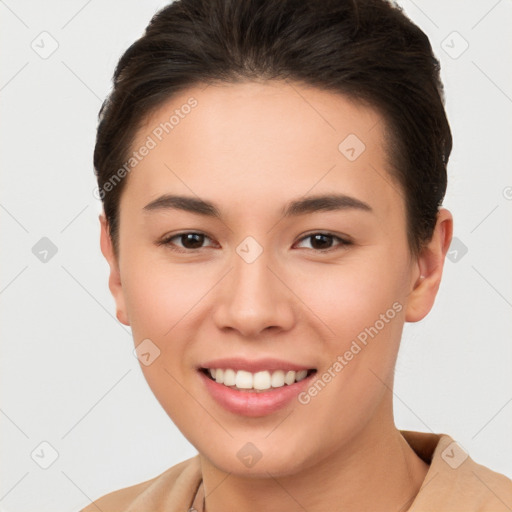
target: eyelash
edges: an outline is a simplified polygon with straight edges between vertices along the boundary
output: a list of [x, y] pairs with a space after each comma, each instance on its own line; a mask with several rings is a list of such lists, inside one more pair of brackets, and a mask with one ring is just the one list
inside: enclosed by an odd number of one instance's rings
[[[171, 241], [189, 234], [194, 235], [202, 235], [211, 240], [206, 234], [200, 232], [186, 231], [165, 238], [157, 243], [160, 246], [165, 246], [171, 250], [180, 253], [186, 253], [191, 254], [207, 247], [201, 247], [197, 249], [192, 249], [180, 248], [174, 245]], [[310, 249], [316, 252], [322, 254], [330, 252], [353, 244], [351, 241], [328, 232], [313, 232], [301, 238], [298, 242], [314, 237], [316, 235], [320, 235], [330, 237], [339, 242], [338, 246], [331, 247], [327, 249]]]

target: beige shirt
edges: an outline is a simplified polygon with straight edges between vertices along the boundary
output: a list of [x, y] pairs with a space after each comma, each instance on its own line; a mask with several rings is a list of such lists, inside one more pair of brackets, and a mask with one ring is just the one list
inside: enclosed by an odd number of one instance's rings
[[[467, 454], [450, 436], [443, 434], [432, 434], [402, 430], [401, 433], [416, 454], [430, 466], [421, 488], [407, 512], [512, 512], [512, 480], [473, 461]], [[198, 512], [202, 512], [203, 502], [203, 492], [199, 454], [170, 468], [158, 476], [148, 481], [107, 494], [79, 512], [134, 512], [188, 512], [192, 507]]]

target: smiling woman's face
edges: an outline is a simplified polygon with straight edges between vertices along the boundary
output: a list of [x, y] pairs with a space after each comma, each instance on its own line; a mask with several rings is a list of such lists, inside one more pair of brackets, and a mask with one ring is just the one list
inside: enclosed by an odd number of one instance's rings
[[[431, 308], [431, 300], [416, 296], [421, 266], [410, 254], [407, 240], [405, 206], [401, 187], [392, 179], [384, 141], [384, 122], [378, 113], [337, 94], [280, 82], [254, 83], [190, 88], [157, 110], [140, 130], [132, 150], [142, 147], [150, 135], [157, 143], [130, 173], [120, 203], [118, 272], [103, 222], [102, 247], [112, 266], [110, 286], [117, 303], [118, 319], [132, 327], [135, 344], [143, 343], [142, 371], [158, 400], [181, 431], [204, 456], [225, 471], [244, 474], [287, 474], [306, 468], [343, 450], [347, 457], [364, 440], [374, 439], [393, 428], [391, 385], [404, 320], [419, 320]], [[277, 386], [264, 391], [238, 390], [213, 381], [202, 368], [235, 370], [223, 375], [242, 386], [250, 386], [253, 373], [257, 387]], [[154, 130], [192, 97], [198, 101], [194, 108], [180, 110], [179, 122], [159, 142]], [[282, 384], [288, 370], [317, 370], [296, 384]], [[337, 200], [311, 201], [291, 208], [292, 203], [323, 195], [339, 196]], [[164, 199], [163, 195], [184, 196], [194, 201]], [[253, 465], [247, 461], [261, 452], [262, 458]], [[212, 204], [194, 212], [200, 201]]]

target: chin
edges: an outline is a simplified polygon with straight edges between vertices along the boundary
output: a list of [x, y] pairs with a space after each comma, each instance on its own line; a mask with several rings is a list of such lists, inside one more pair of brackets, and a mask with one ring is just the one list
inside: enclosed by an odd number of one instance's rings
[[201, 457], [205, 458], [215, 467], [224, 472], [241, 477], [260, 478], [279, 477], [292, 475], [305, 469], [308, 465], [306, 461], [298, 458], [297, 449], [292, 446], [287, 449], [276, 450], [275, 445], [269, 444], [268, 448], [259, 449], [255, 443], [248, 442], [242, 443], [233, 442], [231, 447], [224, 445], [222, 451], [200, 451]]

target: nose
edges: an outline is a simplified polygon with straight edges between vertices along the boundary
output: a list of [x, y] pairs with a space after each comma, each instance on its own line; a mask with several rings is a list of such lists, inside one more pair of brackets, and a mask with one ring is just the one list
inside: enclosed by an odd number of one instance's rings
[[241, 336], [248, 339], [255, 339], [272, 331], [276, 333], [292, 328], [296, 317], [294, 310], [294, 295], [286, 283], [286, 276], [281, 274], [276, 263], [269, 260], [265, 251], [254, 261], [248, 262], [235, 253], [232, 260], [232, 269], [221, 283], [221, 288], [216, 297], [216, 305], [213, 317], [218, 328], [222, 330], [235, 330]]

